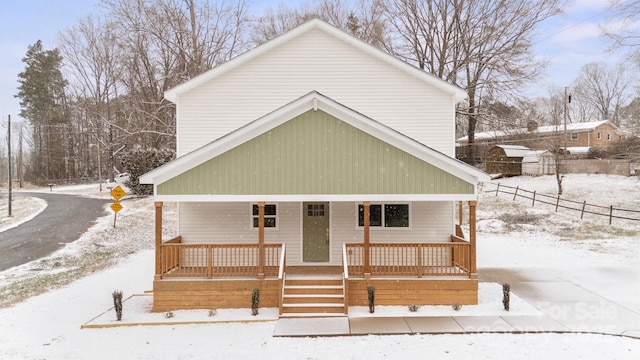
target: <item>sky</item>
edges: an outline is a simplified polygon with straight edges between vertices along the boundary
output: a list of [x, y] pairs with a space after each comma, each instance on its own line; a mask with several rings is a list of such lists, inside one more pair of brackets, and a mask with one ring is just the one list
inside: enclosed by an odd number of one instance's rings
[[[22, 121], [18, 116], [20, 110], [19, 101], [14, 97], [18, 88], [17, 74], [25, 69], [22, 61], [28, 46], [41, 39], [46, 49], [57, 48], [57, 36], [59, 32], [76, 24], [81, 18], [98, 11], [97, 5], [101, 0], [1, 0], [0, 5], [0, 125], [6, 127], [7, 115], [11, 115], [13, 121]], [[608, 45], [606, 41], [600, 34], [599, 24], [605, 24], [610, 20], [605, 10], [607, 0], [575, 0], [572, 6], [566, 9], [566, 14], [549, 20], [541, 24], [534, 45], [534, 50], [538, 57], [549, 60], [549, 65], [543, 77], [526, 92], [530, 97], [544, 96], [550, 84], [562, 88], [569, 85], [577, 75], [583, 65], [596, 61], [606, 61], [613, 64], [622, 60], [621, 54], [610, 54], [606, 52]], [[282, 0], [255, 0], [256, 6], [269, 6], [276, 7]], [[302, 1], [295, 0], [283, 1], [292, 6]]]

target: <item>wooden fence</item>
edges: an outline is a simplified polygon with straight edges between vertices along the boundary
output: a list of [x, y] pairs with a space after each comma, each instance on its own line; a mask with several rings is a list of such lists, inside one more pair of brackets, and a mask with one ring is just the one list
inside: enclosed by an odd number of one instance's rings
[[[634, 221], [640, 221], [640, 210], [633, 210], [614, 207], [613, 205], [607, 206], [589, 204], [586, 200], [582, 201], [578, 201], [561, 198], [559, 195], [553, 196], [540, 193], [524, 189], [518, 186], [514, 187], [501, 184], [485, 183], [485, 193], [495, 193], [495, 195], [504, 194], [512, 196], [514, 201], [518, 198], [526, 199], [530, 201], [533, 208], [537, 203], [553, 206], [557, 212], [559, 208], [565, 209], [579, 213], [581, 219], [583, 219], [585, 214], [590, 214], [608, 218], [610, 226], [613, 219], [618, 219]], [[491, 186], [495, 185], [495, 189], [486, 189], [487, 185]]]

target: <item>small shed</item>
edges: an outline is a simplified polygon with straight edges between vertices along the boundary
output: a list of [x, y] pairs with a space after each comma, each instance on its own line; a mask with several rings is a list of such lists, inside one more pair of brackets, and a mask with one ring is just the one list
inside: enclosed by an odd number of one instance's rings
[[517, 145], [497, 145], [488, 150], [486, 160], [486, 172], [490, 174], [501, 174], [504, 176], [517, 176], [522, 174], [522, 160], [525, 155], [526, 154], [531, 151], [529, 148]]
[[554, 155], [550, 151], [546, 150], [538, 150], [536, 151], [530, 151], [525, 154], [522, 160], [522, 174], [531, 176], [544, 175], [549, 175], [555, 173], [555, 162]]

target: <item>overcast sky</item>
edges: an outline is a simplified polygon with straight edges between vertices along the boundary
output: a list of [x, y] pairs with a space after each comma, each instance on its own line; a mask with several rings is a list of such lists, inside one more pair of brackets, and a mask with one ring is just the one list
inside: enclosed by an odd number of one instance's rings
[[[5, 126], [8, 114], [12, 115], [12, 121], [18, 121], [19, 103], [14, 96], [17, 92], [17, 74], [25, 69], [21, 59], [25, 55], [28, 45], [35, 43], [38, 39], [42, 40], [45, 48], [49, 49], [57, 47], [56, 41], [58, 32], [76, 24], [78, 20], [95, 11], [99, 0], [0, 0], [0, 122]], [[576, 0], [573, 6], [567, 9], [566, 15], [549, 20], [541, 25], [534, 47], [536, 54], [549, 60], [549, 65], [544, 77], [527, 92], [533, 97], [537, 95], [544, 96], [549, 84], [553, 84], [561, 88], [570, 84], [584, 64], [595, 61], [619, 62], [622, 56], [605, 53], [608, 45], [600, 34], [600, 25], [610, 21], [605, 10], [606, 0]], [[258, 0], [255, 2], [277, 5], [281, 0]], [[296, 4], [296, 0], [290, 0], [286, 3]]]

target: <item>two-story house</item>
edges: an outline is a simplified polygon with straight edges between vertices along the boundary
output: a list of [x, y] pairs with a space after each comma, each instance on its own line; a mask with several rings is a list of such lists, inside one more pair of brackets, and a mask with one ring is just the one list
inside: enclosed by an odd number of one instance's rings
[[[153, 184], [156, 213], [156, 263], [153, 290], [155, 311], [195, 308], [249, 308], [252, 293], [259, 290], [261, 307], [279, 307], [281, 314], [345, 314], [350, 306], [368, 304], [368, 291], [374, 288], [376, 305], [477, 303], [477, 292], [475, 216], [479, 182], [489, 179], [484, 173], [455, 159], [455, 104], [467, 96], [464, 91], [422, 71], [316, 18], [166, 92], [165, 97], [177, 105], [177, 159], [140, 177], [140, 183]], [[178, 237], [167, 240], [162, 237], [163, 202], [178, 202]], [[464, 235], [461, 224], [470, 228]]]

